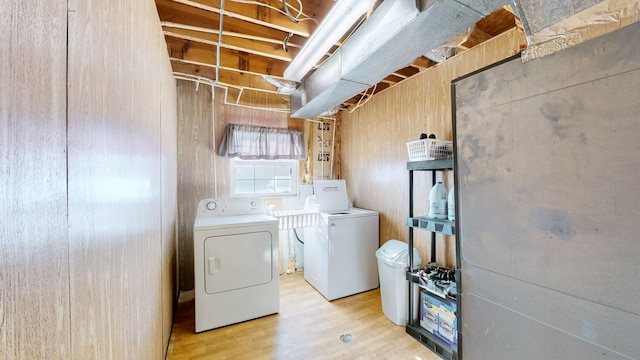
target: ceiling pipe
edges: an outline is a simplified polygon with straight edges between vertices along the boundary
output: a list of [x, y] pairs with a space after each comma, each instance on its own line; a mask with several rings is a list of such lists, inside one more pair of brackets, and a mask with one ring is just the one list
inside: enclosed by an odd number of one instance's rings
[[216, 82], [219, 82], [219, 74], [221, 59], [222, 35], [223, 37], [223, 21], [225, 12], [224, 10], [225, 4], [225, 0], [221, 0], [220, 5], [219, 29], [218, 36], [218, 42], [216, 48], [216, 57], [215, 78]]

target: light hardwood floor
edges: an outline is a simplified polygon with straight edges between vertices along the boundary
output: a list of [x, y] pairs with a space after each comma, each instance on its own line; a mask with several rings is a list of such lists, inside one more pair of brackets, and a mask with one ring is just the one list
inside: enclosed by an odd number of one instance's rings
[[[168, 360], [223, 359], [274, 359], [278, 360], [339, 359], [439, 360], [440, 358], [407, 334], [404, 327], [395, 325], [382, 313], [379, 289], [328, 302], [305, 281], [302, 272], [280, 276], [280, 310], [278, 314], [196, 334], [194, 330], [194, 301], [190, 300], [179, 303], [167, 356]], [[345, 334], [350, 334], [352, 338], [347, 344], [339, 339]]]

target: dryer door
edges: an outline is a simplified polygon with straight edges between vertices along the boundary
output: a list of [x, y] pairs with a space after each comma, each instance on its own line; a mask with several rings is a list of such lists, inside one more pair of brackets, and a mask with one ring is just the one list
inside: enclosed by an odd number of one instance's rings
[[206, 237], [204, 244], [204, 265], [205, 292], [211, 294], [254, 286], [268, 283], [273, 279], [272, 236], [271, 232], [265, 231]]

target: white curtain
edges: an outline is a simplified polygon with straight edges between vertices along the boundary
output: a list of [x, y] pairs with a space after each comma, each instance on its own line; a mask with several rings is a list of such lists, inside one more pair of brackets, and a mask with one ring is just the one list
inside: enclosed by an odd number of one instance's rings
[[274, 128], [251, 125], [237, 124], [229, 124], [221, 141], [218, 151], [218, 155], [224, 157], [236, 157], [241, 159], [250, 160], [264, 159], [271, 160], [289, 159], [292, 160], [305, 160], [304, 139], [302, 131], [279, 128]]

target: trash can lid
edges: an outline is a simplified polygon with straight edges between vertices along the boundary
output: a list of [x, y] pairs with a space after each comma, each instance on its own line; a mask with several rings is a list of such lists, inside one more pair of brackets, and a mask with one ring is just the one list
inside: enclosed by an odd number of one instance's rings
[[[375, 252], [378, 259], [386, 263], [395, 267], [408, 267], [408, 244], [398, 240], [388, 240]], [[421, 263], [421, 259], [417, 250], [413, 247], [413, 252], [414, 266], [419, 266]]]

